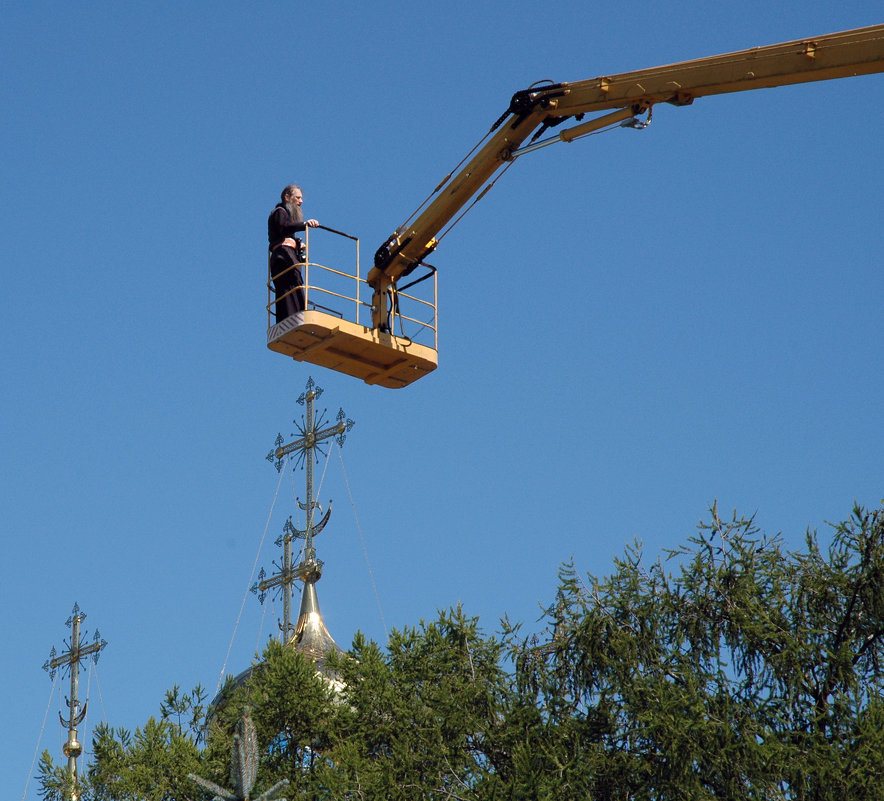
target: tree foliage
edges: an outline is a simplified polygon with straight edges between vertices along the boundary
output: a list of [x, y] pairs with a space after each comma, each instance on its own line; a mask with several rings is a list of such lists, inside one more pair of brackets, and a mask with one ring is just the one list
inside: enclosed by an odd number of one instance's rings
[[[177, 686], [168, 692], [160, 707], [160, 718], [152, 717], [133, 733], [123, 728], [114, 729], [106, 724], [98, 725], [93, 734], [92, 761], [79, 784], [80, 799], [111, 799], [119, 801], [200, 801], [205, 795], [188, 779], [188, 774], [200, 766], [202, 758], [198, 744], [198, 737], [205, 711], [205, 694], [200, 686], [184, 695]], [[71, 790], [65, 768], [54, 765], [48, 752], [44, 752], [40, 763], [41, 795], [50, 801], [68, 799]]]
[[515, 645], [519, 696], [539, 710], [542, 721], [532, 768], [539, 794], [560, 798], [697, 799], [712, 798], [882, 799], [882, 638], [884, 634], [884, 527], [881, 514], [856, 509], [849, 520], [834, 527], [831, 545], [824, 553], [815, 534], [808, 532], [805, 552], [785, 552], [780, 538], [762, 535], [749, 520], [723, 521], [713, 507], [711, 518], [685, 546], [669, 553], [679, 568], [669, 573], [661, 561], [645, 566], [640, 550], [630, 549], [609, 578], [584, 583], [571, 568], [562, 571], [557, 602], [548, 612], [548, 634]]
[[[346, 656], [329, 659], [335, 680], [318, 675], [312, 662], [272, 641], [246, 686], [226, 688], [223, 707], [214, 711], [205, 730], [202, 691], [182, 696], [177, 687], [167, 695], [160, 714], [133, 735], [106, 727], [96, 729], [92, 761], [83, 780], [81, 799], [205, 800], [211, 797], [186, 777], [192, 772], [224, 787], [230, 769], [231, 737], [244, 707], [250, 707], [261, 750], [255, 795], [286, 779], [288, 799], [470, 799], [595, 799], [616, 801], [726, 799], [856, 800], [884, 799], [884, 514], [856, 508], [849, 519], [833, 527], [825, 548], [811, 531], [802, 550], [787, 551], [780, 536], [766, 536], [747, 519], [721, 520], [716, 508], [686, 543], [648, 565], [638, 545], [628, 549], [605, 578], [581, 577], [571, 565], [562, 567], [558, 590], [536, 634], [504, 621], [499, 636], [487, 636], [459, 607], [440, 614], [437, 620], [393, 632], [385, 649], [357, 635]], [[46, 801], [63, 798], [63, 771], [44, 753], [41, 774]]]

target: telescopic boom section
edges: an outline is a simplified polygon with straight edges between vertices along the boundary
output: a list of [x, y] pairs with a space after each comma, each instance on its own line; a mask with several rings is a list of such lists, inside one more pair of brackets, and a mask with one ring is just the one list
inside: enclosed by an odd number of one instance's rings
[[436, 236], [496, 172], [513, 159], [514, 153], [528, 137], [576, 116], [579, 120], [586, 113], [617, 109], [640, 113], [661, 102], [687, 106], [697, 97], [883, 72], [884, 68], [884, 24], [756, 48], [622, 74], [569, 83], [551, 84], [518, 92], [511, 99], [508, 118], [464, 168], [441, 183], [436, 197], [414, 221], [399, 228], [378, 250], [367, 280], [374, 287], [373, 324], [377, 328], [387, 317], [388, 287], [415, 268], [437, 246]]

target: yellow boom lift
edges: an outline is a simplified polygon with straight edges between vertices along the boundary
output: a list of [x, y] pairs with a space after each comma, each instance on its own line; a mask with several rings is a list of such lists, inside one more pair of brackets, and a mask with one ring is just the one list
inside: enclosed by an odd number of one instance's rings
[[[326, 230], [355, 243], [356, 273], [350, 274], [311, 261], [309, 228], [304, 276], [307, 307], [303, 314], [271, 325], [273, 302], [270, 276], [268, 282], [268, 347], [274, 351], [390, 388], [404, 387], [435, 369], [438, 349], [435, 269], [425, 261], [473, 197], [473, 205], [488, 191], [496, 178], [521, 155], [554, 142], [569, 141], [613, 125], [644, 127], [656, 103], [684, 106], [704, 96], [884, 72], [884, 24], [573, 83], [546, 83], [515, 93], [506, 112], [458, 167], [446, 176], [420, 208], [382, 244], [365, 279], [360, 276], [358, 239], [342, 232]], [[578, 122], [544, 138], [548, 131], [565, 123]], [[423, 273], [403, 284], [420, 267]], [[585, 115], [606, 112], [587, 120]]]

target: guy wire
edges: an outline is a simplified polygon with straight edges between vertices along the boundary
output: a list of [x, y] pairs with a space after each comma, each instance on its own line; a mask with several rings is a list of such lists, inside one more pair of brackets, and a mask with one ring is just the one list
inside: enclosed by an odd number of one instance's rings
[[50, 708], [58, 679], [58, 673], [53, 677], [46, 709], [44, 714], [34, 753], [30, 767], [28, 771], [28, 775], [23, 793], [21, 799], [25, 801], [29, 785], [30, 779], [33, 773], [34, 768], [47, 721], [49, 709]]
[[227, 665], [248, 594], [250, 590], [263, 546], [273, 513], [278, 497], [284, 472], [288, 462], [287, 456], [279, 474], [279, 478], [271, 506], [265, 525], [256, 555], [237, 618], [215, 691], [216, 697], [222, 685]]
[[344, 478], [351, 504], [364, 556], [377, 604], [381, 621], [385, 631], [385, 635], [389, 640], [389, 635], [381, 605], [381, 603], [374, 576], [369, 559], [367, 549], [355, 505], [342, 457], [342, 451], [338, 447], [338, 452]]

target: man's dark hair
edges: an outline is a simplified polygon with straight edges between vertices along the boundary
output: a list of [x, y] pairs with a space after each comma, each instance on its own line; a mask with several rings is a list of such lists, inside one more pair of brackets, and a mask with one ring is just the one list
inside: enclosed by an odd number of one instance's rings
[[302, 189], [297, 185], [288, 185], [282, 190], [281, 197], [281, 201], [285, 202], [287, 196], [297, 189]]

